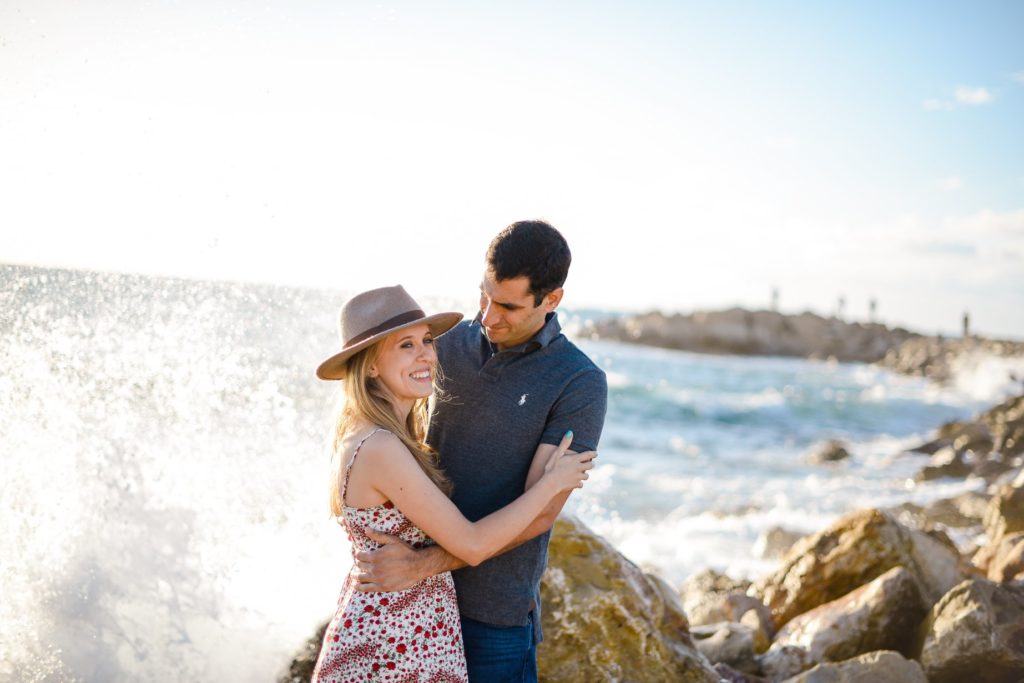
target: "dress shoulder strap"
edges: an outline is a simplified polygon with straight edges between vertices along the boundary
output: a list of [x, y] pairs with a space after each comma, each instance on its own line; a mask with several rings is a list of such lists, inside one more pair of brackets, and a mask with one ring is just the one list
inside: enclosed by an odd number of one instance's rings
[[389, 433], [389, 431], [379, 426], [359, 441], [346, 467], [342, 485], [341, 496], [342, 505], [346, 505], [345, 501], [350, 474], [351, 469], [360, 450], [365, 441], [375, 434], [382, 431]]

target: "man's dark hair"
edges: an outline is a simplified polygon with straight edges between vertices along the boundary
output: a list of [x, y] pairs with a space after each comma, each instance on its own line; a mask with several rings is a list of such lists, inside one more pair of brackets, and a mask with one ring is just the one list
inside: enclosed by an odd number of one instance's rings
[[544, 220], [517, 221], [504, 229], [492, 240], [487, 252], [486, 259], [488, 267], [494, 274], [496, 280], [501, 281], [523, 276], [529, 277], [529, 290], [534, 296], [535, 306], [539, 305], [547, 294], [562, 286], [566, 279], [571, 261], [571, 255], [567, 242], [557, 230]]

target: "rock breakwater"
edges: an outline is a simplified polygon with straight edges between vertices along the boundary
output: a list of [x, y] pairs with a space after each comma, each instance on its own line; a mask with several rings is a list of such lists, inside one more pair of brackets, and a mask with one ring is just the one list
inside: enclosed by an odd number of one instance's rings
[[827, 318], [808, 312], [796, 315], [786, 315], [771, 311], [752, 311], [733, 307], [729, 310], [668, 315], [656, 312], [596, 322], [584, 332], [600, 338], [703, 353], [786, 356], [823, 359], [834, 358], [841, 361], [877, 362], [908, 340], [920, 336], [901, 328], [891, 328], [875, 323], [845, 322], [836, 318]]
[[[597, 338], [700, 353], [780, 356], [874, 363], [902, 374], [927, 377], [940, 382], [948, 381], [965, 366], [964, 360], [972, 358], [1024, 359], [1024, 342], [990, 340], [978, 337], [956, 338], [923, 335], [898, 327], [891, 328], [879, 323], [849, 322], [808, 312], [792, 315], [775, 312], [732, 308], [727, 310], [668, 315], [656, 311], [592, 322], [582, 333]], [[1017, 379], [1024, 381], [1024, 373]]]

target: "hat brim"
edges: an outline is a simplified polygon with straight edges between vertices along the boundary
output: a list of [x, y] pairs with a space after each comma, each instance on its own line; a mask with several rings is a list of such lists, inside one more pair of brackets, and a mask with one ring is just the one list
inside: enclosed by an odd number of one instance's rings
[[325, 380], [344, 380], [347, 373], [347, 361], [355, 354], [394, 333], [401, 330], [423, 324], [427, 324], [433, 336], [438, 337], [451, 329], [463, 319], [463, 314], [455, 312], [443, 312], [415, 320], [395, 327], [379, 333], [356, 344], [346, 348], [322, 362], [315, 371], [318, 378]]

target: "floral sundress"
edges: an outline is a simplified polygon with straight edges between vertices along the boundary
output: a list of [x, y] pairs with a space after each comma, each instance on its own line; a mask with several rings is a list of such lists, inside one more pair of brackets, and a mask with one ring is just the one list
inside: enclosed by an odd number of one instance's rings
[[[403, 591], [364, 593], [355, 590], [356, 581], [351, 571], [340, 594], [336, 612], [327, 629], [312, 680], [316, 683], [468, 683], [468, 678], [455, 590], [450, 571], [435, 575]], [[399, 537], [414, 547], [423, 547], [434, 543], [389, 501], [366, 509], [344, 506], [341, 522], [351, 541], [353, 561], [357, 552], [379, 548], [365, 533], [368, 527]], [[346, 468], [342, 486], [342, 498], [344, 502], [351, 468], [364, 441], [384, 429], [378, 428], [358, 444]]]

